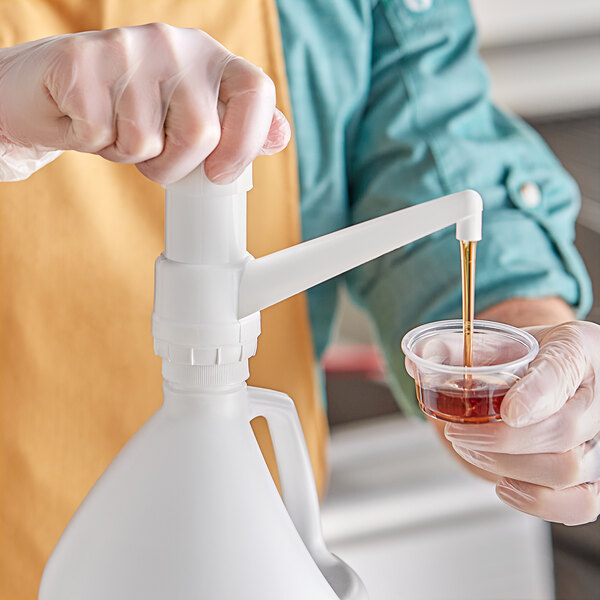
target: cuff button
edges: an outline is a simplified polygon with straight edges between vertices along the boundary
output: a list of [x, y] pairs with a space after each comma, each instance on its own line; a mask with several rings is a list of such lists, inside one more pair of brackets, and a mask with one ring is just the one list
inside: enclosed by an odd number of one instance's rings
[[522, 202], [526, 206], [531, 208], [535, 208], [540, 204], [541, 200], [541, 192], [539, 186], [532, 182], [529, 182], [522, 185], [519, 190]]
[[404, 3], [407, 9], [411, 11], [416, 13], [420, 12], [424, 12], [430, 9], [433, 3], [433, 0], [404, 0]]

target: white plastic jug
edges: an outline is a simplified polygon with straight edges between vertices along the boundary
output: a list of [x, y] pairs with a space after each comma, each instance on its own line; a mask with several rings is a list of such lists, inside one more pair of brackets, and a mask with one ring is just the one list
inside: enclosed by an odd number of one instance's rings
[[[46, 566], [39, 591], [39, 600], [365, 600], [365, 590], [356, 573], [326, 549], [321, 532], [318, 500], [307, 450], [293, 401], [282, 393], [246, 386], [249, 358], [256, 352], [260, 326], [260, 310], [350, 268], [455, 222], [459, 239], [481, 239], [481, 198], [473, 191], [458, 193], [367, 222], [256, 260], [246, 252], [246, 192], [251, 186], [250, 170], [232, 185], [212, 185], [201, 168], [166, 190], [166, 249], [156, 262], [155, 306], [152, 321], [155, 351], [163, 360], [164, 404], [130, 440], [94, 486], [63, 533]], [[250, 427], [250, 420], [259, 415], [266, 417], [275, 449], [284, 500], [279, 496]]]

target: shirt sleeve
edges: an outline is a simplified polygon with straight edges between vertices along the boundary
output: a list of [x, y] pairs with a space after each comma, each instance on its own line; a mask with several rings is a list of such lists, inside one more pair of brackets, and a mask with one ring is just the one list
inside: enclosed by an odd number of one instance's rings
[[[349, 182], [351, 220], [358, 222], [469, 187], [479, 192], [484, 200], [483, 237], [477, 248], [476, 303], [477, 312], [513, 297], [562, 297], [582, 318], [591, 307], [591, 283], [574, 244], [574, 222], [580, 205], [577, 187], [536, 133], [519, 119], [499, 111], [490, 101], [488, 76], [478, 55], [474, 23], [467, 0], [436, 0], [429, 9], [417, 13], [400, 0], [382, 0], [374, 6], [371, 86], [368, 101], [350, 145]], [[410, 413], [416, 412], [413, 383], [405, 372], [400, 342], [407, 330], [421, 323], [460, 316], [461, 299], [459, 249], [453, 228], [448, 228], [351, 271], [346, 280], [352, 296], [368, 310], [375, 323], [389, 365], [398, 402]]]

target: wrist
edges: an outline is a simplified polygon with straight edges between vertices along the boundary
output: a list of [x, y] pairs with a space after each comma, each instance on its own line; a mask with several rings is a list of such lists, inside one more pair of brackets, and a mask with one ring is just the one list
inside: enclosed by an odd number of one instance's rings
[[478, 314], [477, 318], [500, 322], [519, 327], [542, 325], [555, 325], [576, 319], [573, 310], [564, 300], [558, 297], [547, 297], [545, 298], [512, 298], [487, 309]]

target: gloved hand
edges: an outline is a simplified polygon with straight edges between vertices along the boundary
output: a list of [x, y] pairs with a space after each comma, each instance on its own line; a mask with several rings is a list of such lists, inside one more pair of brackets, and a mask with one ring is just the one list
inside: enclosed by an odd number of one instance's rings
[[64, 149], [98, 154], [111, 161], [135, 164], [144, 175], [164, 184], [179, 180], [205, 159], [206, 174], [215, 182], [226, 182], [235, 179], [258, 154], [273, 154], [286, 146], [290, 137], [290, 127], [284, 116], [275, 107], [275, 91], [272, 81], [258, 68], [231, 53], [201, 30], [171, 27], [163, 23], [57, 36], [0, 50], [0, 180], [22, 180], [57, 156]]
[[600, 326], [587, 322], [571, 322], [552, 327], [527, 328], [540, 342], [540, 351], [523, 378], [512, 387], [505, 397], [501, 409], [503, 422], [476, 425], [447, 424], [444, 434], [459, 455], [470, 463], [497, 476], [496, 491], [501, 500], [517, 509], [550, 521], [573, 525], [594, 521], [600, 513], [600, 382]]

